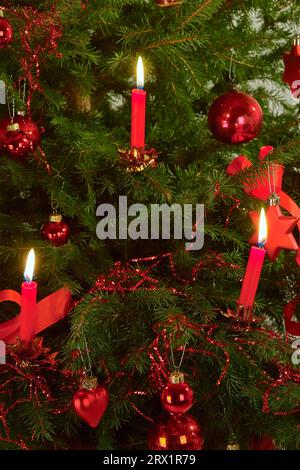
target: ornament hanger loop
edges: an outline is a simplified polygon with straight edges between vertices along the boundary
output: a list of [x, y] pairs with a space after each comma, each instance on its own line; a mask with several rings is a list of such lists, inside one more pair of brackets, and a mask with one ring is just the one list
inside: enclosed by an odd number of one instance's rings
[[[172, 342], [172, 338], [170, 341], [170, 350], [171, 360], [172, 366], [175, 371], [179, 371], [182, 365], [188, 340], [185, 341], [182, 352], [180, 360], [178, 365], [175, 364], [174, 353]], [[186, 332], [185, 333], [186, 335]]]
[[6, 95], [7, 97], [7, 102], [9, 118], [10, 118], [12, 124], [14, 121], [16, 108], [15, 103], [15, 98], [12, 93], [11, 95], [10, 88], [11, 87], [7, 87]]
[[26, 78], [22, 78], [21, 76], [18, 81], [18, 85], [19, 97], [22, 102], [23, 103], [25, 108], [26, 92], [27, 86], [27, 82]]
[[233, 48], [231, 48], [231, 55], [229, 69], [229, 78], [230, 82], [234, 83], [236, 78], [235, 69], [235, 64], [233, 62], [233, 58], [235, 54], [235, 52]]
[[[64, 178], [61, 176], [60, 171], [54, 168], [51, 169], [56, 173], [53, 177], [53, 180], [58, 179], [60, 179], [62, 183], [60, 188], [59, 193], [61, 193], [64, 187], [65, 183]], [[54, 213], [56, 213], [58, 210], [59, 204], [56, 198], [54, 196], [52, 191], [51, 194], [51, 208]]]
[[270, 162], [267, 169], [268, 183], [269, 191], [270, 195], [268, 199], [268, 202], [270, 206], [278, 206], [280, 202], [280, 197], [277, 195], [276, 190], [276, 182], [275, 167], [274, 162]]
[[275, 176], [275, 172], [274, 163], [272, 162], [271, 161], [269, 165], [268, 166], [268, 170], [267, 168], [269, 190], [271, 194], [276, 194]]
[[[84, 335], [85, 350], [88, 362], [88, 371], [87, 369], [88, 374], [92, 377], [92, 369], [91, 358], [89, 352], [87, 341], [85, 336]], [[81, 348], [79, 348], [79, 350], [81, 358], [82, 363], [85, 368], [86, 365], [85, 360], [84, 360]]]

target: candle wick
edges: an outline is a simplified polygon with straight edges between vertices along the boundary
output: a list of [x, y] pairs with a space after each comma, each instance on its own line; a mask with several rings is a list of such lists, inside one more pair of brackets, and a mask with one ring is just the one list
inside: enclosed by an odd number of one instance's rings
[[144, 86], [142, 82], [138, 82], [140, 83], [137, 83], [137, 89], [142, 90], [144, 89]]
[[264, 241], [262, 242], [258, 242], [258, 247], [260, 248], [264, 248], [265, 242]]

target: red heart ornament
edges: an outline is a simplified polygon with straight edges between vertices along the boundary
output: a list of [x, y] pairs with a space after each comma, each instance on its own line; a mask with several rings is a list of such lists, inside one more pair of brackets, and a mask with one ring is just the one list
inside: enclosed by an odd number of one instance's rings
[[97, 388], [89, 390], [85, 389], [82, 389], [76, 392], [73, 397], [73, 406], [77, 415], [85, 421], [91, 428], [96, 428], [105, 412], [109, 402], [109, 395], [107, 389], [103, 386], [99, 385]]

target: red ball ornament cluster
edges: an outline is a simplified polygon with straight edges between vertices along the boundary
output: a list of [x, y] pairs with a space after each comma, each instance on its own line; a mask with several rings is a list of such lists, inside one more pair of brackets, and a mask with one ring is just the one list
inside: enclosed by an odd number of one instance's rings
[[0, 142], [3, 150], [11, 156], [11, 157], [20, 159], [27, 156], [30, 152], [34, 152], [37, 146], [40, 142], [40, 130], [36, 123], [26, 116], [19, 114], [11, 120], [8, 116], [1, 120], [0, 125]]
[[156, 421], [153, 428], [150, 430], [148, 438], [148, 448], [151, 450], [201, 450], [203, 446], [204, 441], [200, 424], [193, 416], [184, 414], [193, 406], [194, 398], [194, 393], [190, 386], [184, 380], [184, 374], [180, 372], [175, 372], [171, 374], [169, 382], [162, 392], [161, 397], [161, 402], [163, 407], [168, 413], [162, 414]]
[[240, 144], [250, 141], [258, 136], [261, 130], [263, 121], [263, 115], [262, 110], [258, 102], [250, 95], [232, 90], [217, 98], [212, 104], [209, 110], [208, 117], [208, 124], [211, 131], [215, 138], [220, 141], [229, 144]]
[[3, 16], [3, 10], [0, 9], [0, 48], [4, 48], [8, 46], [13, 40], [13, 29], [11, 25]]
[[64, 244], [68, 241], [69, 235], [69, 227], [67, 223], [62, 220], [62, 214], [52, 213], [49, 218], [49, 222], [45, 224], [42, 228], [42, 237], [54, 246], [58, 247]]
[[3, 148], [11, 157], [16, 158], [21, 158], [25, 156], [29, 153], [30, 149], [30, 141], [25, 132], [21, 131], [19, 124], [15, 123], [11, 123], [13, 124], [8, 125], [6, 129], [6, 133], [3, 142]]

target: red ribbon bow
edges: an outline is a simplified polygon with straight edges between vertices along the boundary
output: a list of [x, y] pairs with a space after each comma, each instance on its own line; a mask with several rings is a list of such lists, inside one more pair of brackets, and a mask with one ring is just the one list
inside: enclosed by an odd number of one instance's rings
[[[273, 181], [272, 182], [273, 189], [275, 190], [280, 199], [280, 206], [293, 216], [298, 218], [299, 220], [297, 224], [300, 232], [300, 209], [297, 204], [293, 201], [289, 195], [282, 191], [282, 181], [284, 170], [284, 166], [274, 162], [269, 162], [269, 165], [272, 165], [271, 171]], [[266, 201], [271, 195], [268, 174], [268, 168], [264, 168], [259, 176], [255, 178], [246, 177], [244, 183], [244, 191], [251, 196], [261, 200]], [[253, 166], [246, 156], [242, 155], [234, 159], [227, 168], [227, 174], [232, 176]], [[265, 146], [261, 148], [259, 155], [259, 159], [263, 162], [268, 155], [273, 151], [273, 147], [269, 146]], [[300, 247], [296, 256], [296, 262], [300, 267]]]
[[[37, 334], [65, 317], [70, 312], [71, 296], [71, 292], [66, 286], [57, 291], [37, 303], [37, 314], [35, 332]], [[20, 322], [20, 314], [12, 319], [5, 322], [0, 325], [0, 340], [2, 340], [8, 344], [14, 344], [19, 334]], [[6, 301], [10, 301], [21, 305], [21, 294], [13, 290], [2, 290], [0, 293], [0, 303]]]

